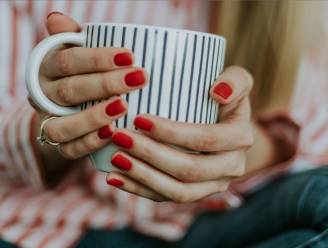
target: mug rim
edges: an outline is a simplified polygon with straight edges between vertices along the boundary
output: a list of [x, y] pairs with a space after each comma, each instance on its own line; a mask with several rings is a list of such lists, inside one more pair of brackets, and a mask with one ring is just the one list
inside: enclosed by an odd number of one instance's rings
[[176, 28], [163, 26], [151, 25], [138, 24], [128, 23], [108, 22], [86, 22], [88, 23], [84, 23], [83, 26], [98, 25], [108, 25], [123, 26], [127, 26], [141, 28], [141, 27], [145, 28], [158, 29], [164, 29], [170, 31], [179, 31], [187, 33], [203, 35], [214, 37], [222, 40], [225, 42], [226, 42], [226, 38], [220, 35], [210, 33], [199, 31], [192, 30], [180, 28]]

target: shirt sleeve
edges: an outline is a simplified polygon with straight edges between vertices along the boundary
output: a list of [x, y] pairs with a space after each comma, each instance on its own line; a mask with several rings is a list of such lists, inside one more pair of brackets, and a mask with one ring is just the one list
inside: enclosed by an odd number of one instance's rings
[[44, 184], [44, 176], [42, 171], [41, 160], [33, 144], [33, 124], [37, 118], [36, 113], [32, 107], [30, 107], [27, 101], [20, 103], [10, 103], [11, 107], [0, 111], [0, 157], [0, 186], [32, 186], [35, 188], [41, 188]]
[[29, 11], [27, 9], [27, 4], [22, 1], [0, 1], [0, 37], [3, 37], [0, 43], [0, 143], [0, 187], [32, 186], [39, 189], [43, 184], [43, 177], [40, 160], [34, 145], [33, 129], [34, 123], [37, 119], [36, 113], [27, 100], [27, 94], [25, 84], [25, 72], [26, 62], [31, 50], [34, 45], [38, 33]]
[[251, 192], [255, 190], [278, 177], [290, 172], [291, 168], [294, 164], [293, 162], [296, 157], [299, 145], [300, 127], [287, 113], [281, 112], [276, 112], [274, 113], [267, 113], [259, 115], [255, 118], [257, 125], [268, 135], [274, 146], [277, 156], [271, 163], [262, 169], [252, 173], [233, 182], [231, 188], [236, 192], [243, 194]]

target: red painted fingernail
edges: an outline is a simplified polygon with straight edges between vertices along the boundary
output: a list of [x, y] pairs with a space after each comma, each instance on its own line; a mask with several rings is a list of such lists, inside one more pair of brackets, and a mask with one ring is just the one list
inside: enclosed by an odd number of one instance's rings
[[64, 14], [58, 11], [53, 11], [49, 13], [46, 18], [47, 20], [51, 15], [56, 14], [62, 15]]
[[220, 96], [225, 99], [226, 99], [232, 94], [232, 90], [230, 86], [227, 83], [223, 82], [215, 86], [214, 91], [214, 93]]
[[146, 79], [144, 74], [143, 71], [139, 70], [137, 71], [131, 72], [126, 75], [125, 78], [125, 82], [128, 86], [133, 87], [141, 85], [145, 83]]
[[110, 185], [118, 187], [120, 187], [124, 185], [123, 181], [122, 181], [118, 179], [113, 178], [108, 180], [107, 179], [107, 184]]
[[107, 126], [104, 126], [98, 130], [98, 137], [102, 139], [106, 139], [112, 136], [113, 132], [109, 125], [105, 125]]
[[106, 110], [105, 110], [107, 114], [107, 115], [112, 116], [114, 116], [124, 112], [126, 109], [123, 103], [120, 99], [118, 99], [110, 103], [106, 106]]
[[138, 128], [142, 130], [149, 131], [151, 131], [154, 125], [153, 124], [151, 121], [143, 117], [139, 116], [134, 119], [134, 125]]
[[114, 134], [112, 138], [113, 143], [124, 148], [131, 148], [133, 145], [133, 139], [129, 136], [121, 132], [118, 132]]
[[120, 66], [127, 66], [132, 65], [133, 61], [132, 56], [129, 52], [123, 52], [125, 53], [120, 53], [115, 55], [114, 60], [115, 65]]
[[116, 166], [121, 169], [126, 170], [130, 170], [132, 166], [132, 165], [131, 161], [122, 155], [120, 154], [117, 155], [111, 160], [112, 164]]

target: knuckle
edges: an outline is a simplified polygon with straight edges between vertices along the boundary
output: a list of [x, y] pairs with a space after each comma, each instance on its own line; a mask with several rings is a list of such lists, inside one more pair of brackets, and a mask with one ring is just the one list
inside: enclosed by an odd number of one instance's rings
[[60, 153], [66, 158], [72, 160], [77, 159], [78, 157], [77, 155], [70, 146], [66, 145], [62, 145], [61, 147], [60, 145]]
[[94, 49], [91, 55], [90, 62], [91, 60], [91, 65], [93, 68], [97, 68], [101, 67], [101, 66], [103, 59], [102, 60], [103, 56], [102, 53], [98, 52], [100, 51], [96, 49]]
[[111, 95], [113, 93], [113, 89], [112, 85], [109, 81], [108, 79], [108, 75], [107, 73], [104, 73], [100, 74], [100, 84], [103, 91], [104, 92], [108, 95]]
[[245, 174], [246, 166], [246, 159], [244, 155], [245, 154], [239, 154], [235, 160], [234, 166], [231, 168], [232, 176], [234, 176], [239, 177], [244, 175]]
[[223, 192], [227, 191], [230, 185], [230, 181], [228, 179], [227, 181], [222, 183], [221, 181], [218, 185], [218, 192]]
[[151, 172], [150, 174], [148, 170], [143, 170], [142, 173], [136, 173], [135, 176], [138, 182], [139, 182], [144, 185], [148, 185], [150, 181], [151, 182], [156, 182], [156, 180], [152, 174]]
[[[90, 127], [95, 128], [97, 128], [103, 126], [106, 119], [103, 115], [103, 114], [98, 112], [101, 112], [96, 110], [97, 109], [91, 110], [93, 109], [89, 109], [83, 113], [85, 114], [84, 118]], [[96, 108], [98, 107], [97, 105]]]
[[185, 182], [192, 182], [197, 181], [200, 179], [201, 175], [201, 171], [199, 168], [199, 166], [196, 166], [196, 163], [190, 159], [190, 161], [179, 170], [177, 174], [178, 179], [179, 179]]
[[213, 149], [216, 146], [217, 142], [217, 137], [211, 133], [206, 131], [204, 131], [204, 132], [198, 141], [197, 143], [196, 141], [196, 146], [197, 150], [201, 151], [205, 151]]
[[178, 203], [188, 203], [192, 201], [192, 199], [189, 192], [186, 190], [178, 190], [180, 191], [175, 191], [172, 195], [171, 199], [175, 202]]
[[59, 101], [63, 104], [68, 105], [74, 104], [73, 99], [73, 89], [69, 81], [69, 79], [62, 79], [62, 80], [58, 82], [58, 84], [56, 88], [57, 97]]
[[47, 123], [44, 127], [44, 131], [47, 137], [52, 141], [56, 142], [60, 142], [64, 140], [65, 136], [65, 134], [59, 129], [49, 124], [47, 126]]
[[100, 146], [100, 141], [98, 139], [89, 137], [90, 138], [86, 138], [82, 139], [83, 146], [85, 147], [86, 151], [90, 152], [91, 151], [97, 150]]
[[138, 152], [140, 152], [140, 157], [144, 158], [144, 160], [151, 160], [153, 158], [154, 148], [150, 146], [141, 146], [143, 147], [139, 147]]
[[254, 79], [251, 73], [246, 69], [240, 66], [234, 65], [230, 67], [232, 68], [230, 69], [237, 70], [240, 75], [240, 76], [243, 80], [243, 81], [246, 85], [246, 89], [250, 91], [252, 88], [254, 83]]
[[55, 60], [57, 65], [57, 67], [60, 73], [66, 75], [71, 73], [72, 71], [72, 66], [70, 62], [70, 52], [67, 50], [62, 50], [58, 52], [57, 52], [55, 56]]

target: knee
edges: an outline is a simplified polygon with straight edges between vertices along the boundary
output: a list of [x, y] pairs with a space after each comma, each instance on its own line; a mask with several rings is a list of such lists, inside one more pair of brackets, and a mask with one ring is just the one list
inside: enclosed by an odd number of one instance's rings
[[297, 211], [296, 211], [298, 219], [302, 219], [303, 224], [305, 221], [312, 226], [323, 227], [328, 227], [328, 168], [316, 170], [309, 174], [308, 175], [307, 180], [302, 189], [298, 198]]

